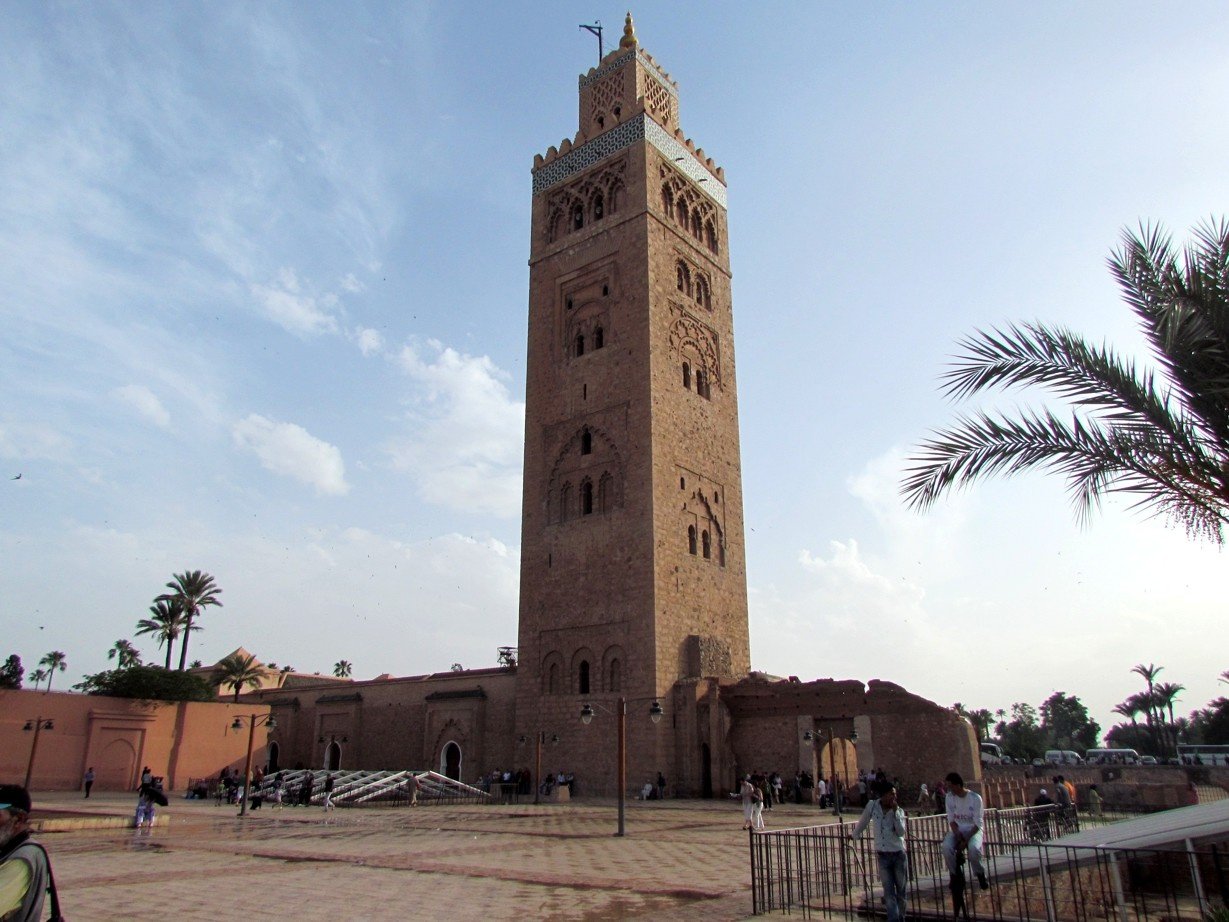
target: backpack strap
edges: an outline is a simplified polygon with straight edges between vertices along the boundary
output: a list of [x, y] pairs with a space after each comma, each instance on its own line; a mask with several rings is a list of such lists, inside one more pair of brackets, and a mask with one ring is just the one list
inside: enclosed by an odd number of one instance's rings
[[63, 917], [60, 911], [60, 906], [49, 854], [43, 845], [28, 839], [24, 844], [37, 849], [43, 854], [48, 876], [48, 892], [50, 899], [51, 914], [48, 922], [63, 922]]

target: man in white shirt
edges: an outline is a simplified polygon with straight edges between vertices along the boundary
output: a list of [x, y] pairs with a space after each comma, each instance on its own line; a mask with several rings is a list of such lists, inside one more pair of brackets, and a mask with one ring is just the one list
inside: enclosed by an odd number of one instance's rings
[[884, 890], [884, 898], [888, 922], [903, 922], [906, 909], [906, 889], [908, 869], [905, 841], [906, 823], [905, 811], [899, 806], [896, 788], [889, 783], [883, 787], [880, 797], [868, 803], [850, 834], [851, 839], [857, 839], [873, 819], [875, 848]]
[[954, 878], [959, 872], [959, 853], [965, 852], [981, 889], [986, 890], [989, 886], [982, 859], [982, 840], [983, 802], [980, 795], [965, 788], [962, 776], [955, 771], [945, 776], [948, 787], [946, 798], [946, 818], [951, 830], [943, 841], [942, 846], [949, 874]]

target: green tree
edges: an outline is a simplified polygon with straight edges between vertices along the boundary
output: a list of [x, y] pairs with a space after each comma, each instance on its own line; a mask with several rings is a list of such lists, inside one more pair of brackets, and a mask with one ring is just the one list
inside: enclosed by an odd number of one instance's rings
[[47, 691], [49, 691], [55, 671], [65, 671], [67, 665], [66, 654], [61, 651], [53, 651], [44, 655], [39, 662], [40, 666], [46, 667]]
[[141, 664], [141, 655], [135, 646], [129, 641], [125, 639], [120, 639], [108, 650], [108, 659], [117, 659], [117, 666], [121, 669], [128, 668]]
[[11, 654], [0, 667], [0, 688], [7, 689], [21, 689], [24, 671], [21, 659], [17, 654]]
[[1072, 750], [1076, 749], [1085, 750], [1097, 746], [1100, 730], [1098, 723], [1090, 719], [1085, 705], [1075, 696], [1059, 691], [1047, 698], [1040, 708], [1041, 726], [1052, 748]]
[[1124, 231], [1121, 246], [1108, 260], [1126, 302], [1136, 315], [1159, 367], [1138, 372], [1134, 363], [1065, 329], [1034, 322], [976, 334], [960, 343], [962, 352], [942, 379], [946, 395], [962, 399], [992, 388], [1041, 386], [1072, 405], [1069, 422], [1047, 409], [1022, 412], [1017, 418], [983, 413], [960, 417], [954, 426], [921, 443], [901, 486], [909, 505], [924, 510], [952, 488], [958, 489], [995, 474], [1009, 475], [1036, 468], [1065, 475], [1080, 521], [1086, 520], [1106, 494], [1121, 493], [1133, 498], [1135, 507], [1180, 523], [1190, 536], [1224, 544], [1223, 528], [1229, 521], [1229, 224], [1223, 221], [1194, 228], [1194, 239], [1180, 254], [1163, 231], [1141, 226], [1138, 233]]
[[124, 669], [117, 669], [86, 676], [75, 688], [88, 694], [137, 699], [151, 701], [173, 701], [188, 700], [209, 701], [216, 700], [216, 691], [206, 682], [197, 676], [187, 672], [171, 671], [159, 666], [140, 665]]
[[985, 740], [989, 740], [989, 734], [993, 719], [992, 713], [987, 709], [982, 708], [970, 711], [965, 715], [973, 726], [977, 734], [979, 742]]
[[1140, 696], [1141, 709], [1145, 714], [1154, 745], [1154, 751], [1157, 756], [1161, 755], [1163, 750], [1159, 726], [1161, 722], [1157, 715], [1157, 701], [1154, 690], [1156, 678], [1164, 668], [1151, 664], [1138, 664], [1132, 668], [1131, 672], [1140, 676], [1145, 679], [1147, 686], [1147, 693]]
[[[187, 618], [178, 599], [161, 599], [150, 606], [151, 617], [137, 621], [136, 635], [150, 635], [157, 639], [159, 648], [166, 646], [165, 667], [168, 671], [171, 667], [172, 650], [175, 640], [185, 631]], [[199, 626], [193, 625], [192, 630], [200, 630]]]
[[339, 677], [350, 677], [352, 672], [352, 664], [347, 660], [344, 659], [337, 662], [334, 667], [333, 672], [334, 676]]
[[40, 668], [36, 668], [35, 670], [31, 671], [28, 677], [28, 680], [34, 683], [35, 690], [38, 690], [39, 686], [43, 680], [48, 678], [47, 670]]
[[257, 664], [254, 656], [234, 653], [222, 659], [215, 665], [209, 681], [215, 686], [226, 686], [232, 689], [236, 703], [241, 692], [246, 687], [258, 688], [266, 674], [265, 668]]
[[1010, 721], [1002, 721], [997, 725], [996, 730], [1000, 743], [1006, 752], [1015, 757], [1029, 759], [1041, 757], [1046, 747], [1044, 735], [1038, 723], [1037, 712], [1033, 706], [1024, 702], [1017, 702], [1012, 705], [1010, 711]]
[[173, 580], [165, 585], [172, 591], [158, 596], [155, 601], [178, 602], [185, 615], [185, 619], [180, 650], [179, 670], [183, 671], [186, 667], [189, 635], [194, 628], [194, 623], [204, 608], [211, 606], [223, 607], [218, 597], [222, 591], [216, 584], [212, 575], [198, 570], [173, 575]]

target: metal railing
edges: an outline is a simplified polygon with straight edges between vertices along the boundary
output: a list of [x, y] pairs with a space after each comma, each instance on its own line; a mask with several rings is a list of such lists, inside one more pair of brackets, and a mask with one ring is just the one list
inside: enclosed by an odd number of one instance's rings
[[[1059, 808], [1024, 808], [987, 812], [983, 847], [990, 888], [983, 891], [964, 868], [954, 881], [946, 868], [941, 842], [947, 831], [943, 816], [910, 818], [907, 918], [923, 917], [1060, 922], [1170, 922], [1203, 920], [1213, 906], [1224, 905], [1226, 893], [1226, 843], [1196, 848], [1132, 849], [1058, 845], [1047, 838], [1073, 820]], [[856, 842], [847, 837], [852, 824], [773, 830], [749, 834], [753, 913], [816, 915], [884, 915], [877, 860], [869, 832]]]

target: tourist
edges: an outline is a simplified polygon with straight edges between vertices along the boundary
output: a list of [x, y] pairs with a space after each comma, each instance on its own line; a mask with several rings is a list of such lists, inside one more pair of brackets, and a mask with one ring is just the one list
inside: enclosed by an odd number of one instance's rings
[[156, 815], [156, 804], [155, 787], [151, 774], [148, 781], [141, 784], [138, 790], [138, 799], [134, 819], [134, 825], [135, 829], [152, 828]]
[[758, 774], [753, 780], [752, 827], [754, 831], [762, 831], [765, 827], [763, 813], [767, 806], [766, 801], [769, 796], [766, 777]]
[[982, 843], [983, 801], [979, 794], [965, 788], [962, 776], [956, 772], [951, 772], [945, 778], [948, 788], [945, 800], [946, 816], [950, 831], [944, 839], [942, 846], [949, 874], [954, 882], [960, 874], [958, 855], [965, 853], [981, 888], [986, 890], [989, 886], [982, 859]]
[[656, 783], [657, 797], [659, 799], [664, 799], [666, 795], [666, 779], [664, 775], [661, 771], [658, 771]]
[[916, 806], [925, 814], [929, 813], [933, 808], [933, 802], [927, 785], [924, 781], [920, 786], [919, 793]]
[[52, 918], [60, 918], [60, 911], [47, 854], [43, 847], [30, 839], [28, 820], [32, 805], [28, 791], [20, 785], [0, 784], [0, 918], [31, 922], [41, 919], [45, 893], [50, 889], [52, 900]]
[[1033, 803], [1033, 810], [1029, 810], [1030, 822], [1030, 832], [1033, 838], [1039, 840], [1047, 840], [1051, 837], [1050, 826], [1050, 817], [1054, 810], [1054, 801], [1049, 795], [1047, 789], [1041, 788]]
[[822, 776], [815, 782], [815, 795], [818, 800], [818, 806], [822, 809], [827, 807], [828, 791], [828, 786], [826, 781]]
[[899, 805], [895, 786], [888, 782], [880, 782], [880, 797], [868, 803], [849, 835], [851, 840], [859, 838], [868, 824], [874, 821], [874, 845], [884, 890], [884, 899], [888, 922], [904, 922], [908, 866], [905, 842], [906, 824], [905, 811]]
[[88, 799], [95, 780], [95, 772], [91, 765], [87, 770], [83, 778], [84, 794], [84, 798]]
[[330, 772], [326, 774], [323, 786], [324, 797], [323, 800], [323, 808], [326, 812], [334, 809], [332, 802], [332, 796], [335, 782], [332, 773]]
[[407, 782], [407, 786], [410, 797], [410, 807], [418, 806], [418, 800], [421, 787], [421, 783], [417, 775], [410, 771]]
[[299, 788], [298, 797], [298, 804], [304, 806], [310, 805], [314, 783], [313, 773], [310, 771], [305, 772]]

